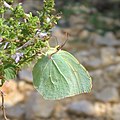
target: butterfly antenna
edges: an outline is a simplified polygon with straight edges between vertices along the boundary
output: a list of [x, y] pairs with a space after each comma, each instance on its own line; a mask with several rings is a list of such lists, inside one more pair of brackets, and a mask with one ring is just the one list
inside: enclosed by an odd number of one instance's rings
[[[66, 35], [67, 39], [65, 41], [61, 46], [57, 47], [57, 51], [56, 51], [50, 55], [50, 59], [52, 55], [56, 53], [61, 49], [62, 49], [64, 45], [65, 45], [68, 40], [68, 33], [66, 33]], [[55, 36], [54, 35], [54, 37], [55, 37]]]
[[63, 44], [58, 48], [61, 49], [62, 49], [68, 40], [68, 33], [66, 33], [66, 38], [67, 38]]
[[54, 37], [55, 40], [58, 47], [59, 42], [58, 44], [58, 40], [56, 36], [51, 36]]

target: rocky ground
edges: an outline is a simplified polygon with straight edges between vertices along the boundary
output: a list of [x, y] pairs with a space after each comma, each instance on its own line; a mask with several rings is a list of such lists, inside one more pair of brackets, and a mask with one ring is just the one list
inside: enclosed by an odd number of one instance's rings
[[[92, 27], [84, 18], [84, 17], [79, 14], [71, 15], [67, 21], [69, 22], [69, 27], [62, 28], [60, 27], [56, 27], [53, 32], [53, 36], [56, 36], [60, 45], [66, 40], [65, 32], [69, 33], [69, 39], [63, 49], [64, 49], [72, 53], [86, 68], [89, 71], [93, 81], [93, 87], [91, 93], [87, 94], [83, 94], [57, 101], [47, 101], [43, 99], [33, 87], [32, 83], [32, 79], [31, 68], [33, 67], [25, 68], [19, 72], [17, 80], [12, 80], [6, 83], [3, 88], [6, 94], [5, 97], [6, 110], [8, 118], [12, 120], [120, 120], [120, 29], [116, 32], [108, 31], [103, 35], [100, 35], [98, 32], [92, 31], [87, 30]], [[120, 25], [120, 21], [112, 20], [107, 18], [107, 23], [109, 22], [110, 25], [116, 24]], [[56, 44], [54, 37], [50, 42], [52, 46], [55, 46]], [[65, 24], [65, 20], [60, 20], [61, 24]], [[2, 114], [0, 111], [0, 120], [2, 120]]]

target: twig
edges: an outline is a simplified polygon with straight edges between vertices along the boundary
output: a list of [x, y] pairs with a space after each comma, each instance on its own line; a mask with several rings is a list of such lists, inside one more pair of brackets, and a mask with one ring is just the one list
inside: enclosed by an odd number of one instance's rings
[[1, 90], [0, 93], [1, 91], [2, 103], [1, 108], [3, 112], [3, 116], [5, 120], [9, 120], [6, 115], [6, 113], [4, 103], [4, 94]]
[[31, 45], [32, 40], [31, 42], [31, 40], [27, 42], [15, 50], [18, 51], [19, 51], [19, 50], [27, 47], [27, 46]]
[[4, 1], [4, 6], [7, 8], [12, 9], [12, 8], [8, 3]]
[[2, 87], [5, 81], [3, 76], [0, 76], [0, 87]]

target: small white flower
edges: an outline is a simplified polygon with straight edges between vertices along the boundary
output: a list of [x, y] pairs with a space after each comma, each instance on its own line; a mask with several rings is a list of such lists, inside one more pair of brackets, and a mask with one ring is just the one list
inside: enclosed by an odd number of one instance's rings
[[19, 62], [21, 57], [23, 57], [23, 53], [17, 53], [13, 55], [12, 58], [16, 60], [15, 61], [17, 64]]
[[4, 43], [0, 42], [0, 46], [1, 45]]
[[9, 43], [10, 42], [6, 42], [4, 46], [4, 49], [6, 49]]
[[40, 38], [43, 38], [47, 36], [47, 33], [43, 32], [42, 31], [39, 35]]
[[47, 33], [45, 32], [40, 32], [42, 31], [38, 29], [36, 33], [37, 36], [41, 38], [47, 37]]
[[10, 9], [11, 7], [9, 4], [4, 1], [4, 6]]
[[47, 18], [47, 23], [51, 22], [50, 21], [50, 18], [48, 16]]

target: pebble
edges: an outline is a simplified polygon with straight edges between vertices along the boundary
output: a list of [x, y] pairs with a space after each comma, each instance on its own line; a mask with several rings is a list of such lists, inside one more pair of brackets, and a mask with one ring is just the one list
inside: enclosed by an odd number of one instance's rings
[[104, 102], [118, 102], [119, 100], [119, 94], [116, 88], [112, 86], [110, 86], [103, 88], [100, 92], [96, 92], [95, 95], [96, 99]]
[[92, 42], [93, 40], [94, 45], [105, 46], [118, 46], [116, 47], [120, 46], [120, 41], [116, 40], [114, 36], [113, 38], [113, 35], [110, 35], [113, 33], [109, 33], [108, 35], [108, 32], [105, 36], [101, 36], [97, 34], [93, 34], [91, 37]]
[[110, 118], [111, 112], [111, 104], [109, 103], [95, 102], [94, 106], [95, 112], [95, 116], [98, 117], [103, 116], [108, 118], [109, 116]]
[[90, 69], [94, 69], [93, 70], [98, 68], [102, 66], [102, 62], [100, 58], [96, 58], [94, 59], [89, 61], [89, 60], [85, 63], [86, 67]]
[[20, 71], [19, 74], [19, 79], [21, 80], [25, 80], [27, 82], [32, 83], [33, 82], [32, 71], [27, 69], [24, 69]]
[[[10, 107], [13, 106], [18, 103], [24, 101], [24, 99], [25, 99], [23, 94], [18, 90], [16, 81], [12, 80], [8, 81], [10, 82], [5, 82], [3, 86], [1, 88], [5, 95], [4, 97], [5, 101], [5, 103], [6, 107]], [[0, 98], [1, 100], [1, 95]]]
[[90, 32], [86, 31], [88, 30], [84, 30], [80, 32], [79, 35], [79, 39], [82, 40], [88, 40], [89, 36], [90, 36]]
[[34, 88], [32, 84], [29, 84], [24, 81], [20, 81], [18, 84], [19, 91], [25, 93], [26, 91], [30, 91], [34, 90]]
[[103, 76], [103, 71], [100, 69], [90, 72], [91, 78], [92, 76], [93, 84], [93, 89], [91, 90], [95, 91], [98, 91], [102, 89], [106, 84], [105, 79], [102, 77], [100, 76]]
[[49, 118], [52, 114], [54, 110], [55, 105], [55, 101], [52, 101], [44, 100], [41, 95], [37, 92], [32, 92], [30, 96], [28, 98], [26, 102], [26, 107], [25, 112], [26, 110], [26, 114], [25, 116], [27, 120], [35, 120], [35, 118]]
[[86, 20], [81, 17], [83, 17], [82, 14], [80, 18], [78, 15], [71, 15], [69, 19], [69, 23], [71, 27], [77, 25], [83, 24], [86, 23]]
[[20, 120], [23, 119], [25, 113], [24, 106], [25, 105], [20, 104], [16, 104], [15, 106], [8, 108], [6, 108], [6, 113], [8, 117], [8, 118]]
[[103, 66], [104, 65], [108, 65], [116, 62], [116, 52], [115, 48], [111, 47], [105, 47], [100, 50], [100, 52]]
[[[109, 81], [110, 79], [112, 83], [112, 87], [114, 85], [119, 88], [120, 86], [120, 62], [119, 64], [113, 65], [110, 66], [105, 69], [105, 72], [107, 76], [109, 79]], [[113, 72], [114, 70], [114, 74]]]
[[80, 62], [82, 64], [86, 66], [86, 68], [91, 70], [96, 69], [100, 67], [101, 67], [102, 63], [102, 61], [100, 57], [98, 56], [99, 52], [97, 49], [93, 49], [89, 50], [81, 50], [80, 52], [76, 52], [75, 55], [75, 56]]
[[120, 103], [116, 104], [114, 104], [112, 110], [112, 116], [113, 120], [120, 120]]
[[78, 115], [84, 115], [82, 114], [89, 116], [94, 115], [95, 112], [94, 107], [91, 102], [90, 102], [86, 100], [81, 100], [83, 101], [75, 102], [74, 102], [68, 105], [67, 108], [68, 113], [70, 113]]

